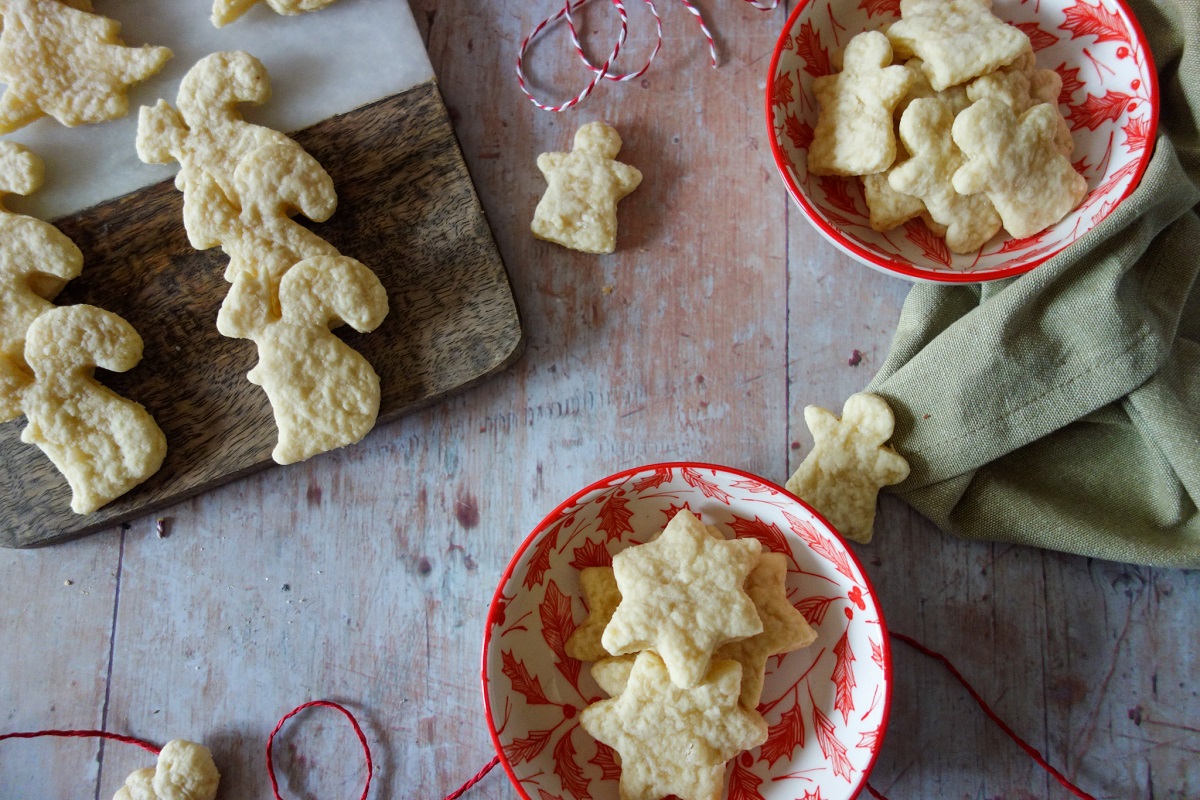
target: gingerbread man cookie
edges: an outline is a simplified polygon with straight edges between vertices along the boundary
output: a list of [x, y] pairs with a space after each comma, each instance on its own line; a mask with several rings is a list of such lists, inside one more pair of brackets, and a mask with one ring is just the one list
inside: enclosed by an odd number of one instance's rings
[[932, 219], [946, 227], [945, 237], [948, 248], [957, 253], [974, 252], [997, 233], [1001, 226], [1000, 217], [986, 196], [981, 194], [965, 195], [955, 191], [953, 179], [956, 170], [966, 162], [966, 158], [954, 143], [951, 136], [954, 114], [948, 106], [935, 98], [914, 99], [900, 121], [900, 134], [904, 146], [914, 155], [889, 171], [888, 182], [895, 191], [921, 198]]
[[65, 3], [48, 0], [0, 0], [3, 32], [0, 36], [0, 80], [8, 85], [0, 101], [0, 133], [8, 133], [48, 114], [67, 126], [105, 121], [124, 116], [128, 110], [127, 88], [159, 71], [173, 53], [166, 47], [126, 47], [119, 38], [120, 24], [110, 19], [89, 13], [90, 3]]
[[922, 68], [934, 89], [940, 91], [988, 73], [1013, 62], [1032, 51], [1028, 36], [1019, 29], [1004, 22], [991, 13], [991, 0], [901, 0], [901, 19], [887, 30], [887, 36], [898, 55], [905, 58], [915, 55], [922, 59]]
[[808, 154], [808, 171], [814, 175], [870, 175], [887, 169], [895, 159], [896, 145], [893, 124], [893, 110], [905, 96], [915, 79], [903, 65], [892, 66], [892, 49], [886, 36], [876, 31], [860, 33], [849, 41], [843, 56], [843, 72], [818, 78], [813, 82], [813, 91], [820, 105], [818, 120]]
[[999, 213], [1008, 232], [1016, 239], [1031, 236], [1056, 223], [1077, 206], [1087, 192], [1086, 180], [1076, 172], [1056, 142], [1059, 113], [1050, 104], [1039, 104], [1018, 117], [1008, 105], [992, 97], [984, 97], [954, 119], [952, 138], [968, 159], [953, 175], [953, 187], [962, 194], [985, 193]]
[[787, 483], [787, 489], [814, 507], [845, 537], [861, 543], [868, 543], [872, 536], [877, 494], [881, 487], [902, 482], [909, 475], [909, 466], [906, 460], [886, 445], [894, 430], [894, 416], [883, 398], [867, 393], [857, 393], [846, 400], [841, 419], [817, 405], [805, 407], [805, 420], [814, 438], [813, 448]]
[[571, 153], [542, 153], [536, 162], [549, 186], [536, 208], [531, 228], [535, 237], [586, 253], [604, 254], [615, 252], [617, 228], [616, 204], [640, 185], [642, 176], [638, 169], [614, 160], [623, 143], [615, 129], [601, 122], [593, 122], [582, 126], [576, 133]]

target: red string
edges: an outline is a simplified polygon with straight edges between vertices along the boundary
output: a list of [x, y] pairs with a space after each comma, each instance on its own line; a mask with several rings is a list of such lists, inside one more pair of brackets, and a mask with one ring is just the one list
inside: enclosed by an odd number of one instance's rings
[[457, 800], [461, 797], [472, 787], [477, 783], [495, 767], [499, 762], [501, 758], [497, 755], [473, 777], [456, 790], [444, 798], [444, 800]]
[[889, 800], [879, 792], [869, 783], [867, 783], [866, 787], [871, 796], [879, 800]]
[[[930, 649], [908, 636], [892, 631], [889, 635], [927, 656], [939, 661], [958, 681], [968, 692], [988, 717], [1038, 764], [1050, 774], [1066, 789], [1081, 800], [1097, 800], [1094, 796], [1085, 792], [1076, 786], [1046, 761], [1040, 753], [1016, 734], [991, 708], [945, 656]], [[873, 795], [877, 793], [868, 786]]]
[[160, 752], [160, 748], [142, 740], [105, 731], [93, 730], [45, 730], [33, 732], [17, 732], [0, 735], [0, 741], [18, 738], [27, 739], [43, 737], [86, 738], [102, 738], [135, 745], [157, 756]]
[[287, 721], [302, 711], [311, 707], [326, 707], [335, 709], [347, 717], [364, 751], [367, 775], [365, 785], [360, 800], [366, 800], [368, 795], [373, 771], [372, 757], [366, 738], [356, 719], [350, 711], [335, 702], [323, 700], [318, 700], [305, 703], [297, 707], [280, 719], [275, 728], [270, 735], [266, 747], [266, 765], [275, 800], [282, 800], [279, 790], [272, 759], [272, 752], [273, 740]]

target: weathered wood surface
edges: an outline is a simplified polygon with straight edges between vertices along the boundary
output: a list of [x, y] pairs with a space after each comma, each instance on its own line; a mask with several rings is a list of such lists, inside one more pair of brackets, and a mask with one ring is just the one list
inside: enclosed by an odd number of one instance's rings
[[[767, 62], [785, 10], [763, 15], [737, 2], [701, 3], [720, 39], [723, 67], [711, 71], [690, 15], [661, 3], [668, 40], [657, 65], [641, 82], [603, 87], [586, 105], [561, 117], [538, 112], [524, 100], [508, 70], [518, 42], [554, 4], [416, 0], [415, 5], [473, 178], [510, 272], [529, 341], [523, 358], [495, 379], [388, 425], [355, 449], [240, 480], [169, 509], [171, 535], [157, 539], [152, 517], [62, 547], [0, 554], [0, 607], [29, 609], [7, 617], [0, 666], [6, 729], [93, 723], [107, 700], [109, 728], [157, 739], [189, 735], [212, 744], [225, 775], [221, 798], [269, 798], [261, 746], [278, 717], [304, 699], [332, 696], [360, 714], [378, 759], [372, 798], [442, 798], [493, 757], [482, 721], [478, 668], [486, 606], [509, 557], [528, 531], [563, 498], [602, 474], [659, 459], [701, 457], [783, 480], [810, 445], [799, 412], [809, 401], [836, 407], [881, 364], [908, 286], [849, 262], [821, 240], [787, 200], [766, 150], [761, 95]], [[1117, 565], [1023, 548], [962, 542], [945, 536], [892, 499], [884, 499], [876, 541], [857, 549], [878, 590], [890, 625], [952, 655], [960, 669], [1020, 733], [1098, 798], [1200, 797], [1200, 661], [1194, 629], [1200, 574]], [[932, 663], [896, 644], [892, 719], [872, 783], [893, 800], [1064, 798], [1068, 796], [986, 720], [961, 688]], [[621, 204], [619, 252], [612, 257], [584, 257], [532, 239], [526, 230], [543, 185], [533, 163], [538, 152], [564, 149], [577, 125], [601, 117], [617, 125], [627, 143], [620, 157], [645, 172], [645, 184]], [[290, 798], [357, 798], [360, 756], [349, 730], [332, 714], [316, 713], [279, 750], [278, 766]], [[60, 743], [0, 743], [0, 798], [41, 796], [47, 763], [81, 789], [54, 795], [110, 798], [129, 770], [148, 763], [140, 751], [108, 745], [97, 785], [93, 763]], [[562, 37], [534, 49], [528, 71], [538, 85], [554, 70], [579, 80], [587, 76]], [[602, 56], [613, 26], [601, 3], [578, 15]], [[466, 796], [471, 800], [517, 797], [496, 770]], [[92, 584], [111, 587], [94, 608], [69, 598]], [[632, 61], [652, 45], [642, 25], [629, 39]], [[74, 631], [98, 631], [59, 650], [39, 642], [68, 639]], [[71, 685], [87, 669], [104, 683]], [[855, 347], [865, 354], [860, 367], [846, 365]], [[645, 10], [629, 4], [635, 24]]]
[[[270, 455], [278, 437], [266, 393], [244, 377], [258, 360], [253, 342], [223, 338], [215, 328], [216, 315], [229, 287], [222, 278], [228, 259], [217, 249], [198, 253], [189, 246], [182, 222], [182, 196], [169, 180], [55, 223], [85, 254], [85, 270], [58, 298], [57, 304], [90, 303], [118, 313], [133, 324], [145, 341], [144, 360], [130, 372], [102, 378], [119, 393], [145, 405], [166, 434], [170, 449], [162, 468], [145, 483], [90, 516], [71, 513], [68, 483], [39, 450], [20, 441], [23, 418], [0, 426], [0, 546], [35, 546], [106, 528], [166, 506], [274, 463]], [[308, 128], [294, 137], [330, 172], [339, 193], [339, 210], [328, 222], [309, 226], [345, 254], [359, 259], [376, 271], [389, 295], [390, 311], [382, 326], [368, 335], [341, 328], [337, 334], [367, 358], [382, 378], [379, 425], [501, 369], [520, 353], [521, 331], [511, 290], [435, 84], [431, 82]]]

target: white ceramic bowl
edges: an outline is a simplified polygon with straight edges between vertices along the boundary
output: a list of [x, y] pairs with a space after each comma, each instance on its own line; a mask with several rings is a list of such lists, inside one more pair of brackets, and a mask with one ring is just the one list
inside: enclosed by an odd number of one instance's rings
[[842, 51], [849, 38], [865, 30], [883, 30], [900, 17], [899, 0], [802, 0], [785, 24], [771, 61], [767, 79], [766, 116], [773, 155], [785, 185], [809, 221], [836, 247], [868, 266], [906, 279], [942, 282], [981, 282], [1015, 276], [1033, 269], [1091, 230], [1136, 188], [1153, 151], [1158, 117], [1158, 90], [1155, 70], [1143, 32], [1123, 0], [994, 0], [993, 13], [1025, 30], [1033, 43], [1039, 68], [1055, 69], [1064, 80], [1059, 105], [1072, 130], [1076, 146], [1071, 160], [1088, 181], [1089, 192], [1079, 207], [1058, 224], [1034, 236], [1019, 241], [1001, 232], [976, 254], [955, 255], [917, 219], [884, 234], [870, 228], [860, 182], [852, 178], [810, 176], [807, 171], [807, 151], [819, 113], [811, 90], [814, 78], [831, 73], [831, 53]]
[[658, 532], [683, 507], [732, 536], [759, 538], [767, 548], [789, 555], [788, 596], [819, 632], [817, 641], [805, 649], [769, 659], [761, 710], [770, 728], [767, 744], [736, 757], [727, 768], [727, 796], [750, 800], [793, 800], [804, 797], [849, 800], [859, 793], [880, 749], [890, 707], [891, 659], [886, 628], [871, 586], [854, 554], [819, 515], [782, 488], [738, 470], [706, 464], [676, 463], [634, 468], [599, 481], [569, 498], [542, 521], [519, 548], [499, 584], [488, 615], [483, 652], [483, 688], [486, 718], [500, 761], [523, 799], [580, 798], [615, 800], [618, 796], [617, 769], [607, 748], [602, 748], [578, 725], [578, 710], [605, 696], [592, 679], [587, 665], [566, 656], [562, 644], [586, 615], [578, 575], [585, 566], [611, 565], [611, 555]]

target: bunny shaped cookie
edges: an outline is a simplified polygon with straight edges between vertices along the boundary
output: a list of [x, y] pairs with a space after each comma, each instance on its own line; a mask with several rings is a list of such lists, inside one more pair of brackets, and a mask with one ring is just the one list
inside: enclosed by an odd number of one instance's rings
[[255, 335], [260, 361], [248, 374], [248, 380], [264, 388], [271, 402], [280, 438], [272, 454], [275, 462], [286, 464], [359, 441], [374, 425], [380, 402], [379, 377], [364, 357], [333, 335], [330, 329], [344, 323], [361, 332], [369, 332], [380, 325], [388, 312], [387, 294], [375, 274], [360, 262], [345, 256], [317, 256], [298, 263], [283, 276], [279, 292], [283, 317]]
[[115, 314], [87, 304], [53, 308], [41, 314], [28, 329], [24, 355], [35, 376], [34, 384], [25, 391], [21, 407], [29, 423], [20, 436], [24, 442], [37, 445], [66, 477], [73, 493], [72, 511], [89, 514], [157, 472], [166, 454], [166, 440], [160, 428], [140, 404], [125, 399], [98, 383], [93, 376], [95, 366], [123, 373], [141, 360], [143, 343], [133, 326]]

